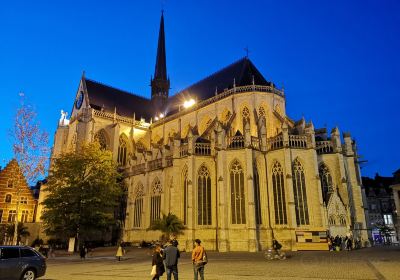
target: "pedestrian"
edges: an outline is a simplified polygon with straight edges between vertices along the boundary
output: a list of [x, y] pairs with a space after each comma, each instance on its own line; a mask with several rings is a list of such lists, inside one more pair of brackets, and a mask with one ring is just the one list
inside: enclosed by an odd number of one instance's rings
[[163, 260], [163, 258], [161, 254], [161, 246], [157, 244], [154, 249], [152, 257], [152, 267], [151, 276], [153, 277], [152, 280], [159, 280], [159, 276], [160, 277], [164, 274], [165, 270]]
[[178, 258], [181, 256], [177, 247], [177, 242], [172, 241], [171, 239], [167, 246], [163, 251], [163, 258], [165, 261], [166, 270], [167, 274], [167, 280], [171, 280], [171, 274], [173, 274], [174, 278], [174, 280], [178, 280], [178, 266], [177, 268], [178, 262]]
[[118, 247], [117, 251], [116, 256], [118, 259], [118, 261], [120, 261], [122, 256], [123, 256], [123, 249], [121, 245], [121, 243]]
[[204, 264], [205, 252], [205, 251], [202, 245], [201, 247], [201, 240], [197, 239], [195, 241], [195, 247], [192, 252], [192, 259], [194, 274], [194, 280], [198, 280], [198, 274], [200, 274], [200, 280], [204, 280], [204, 270], [205, 262]]
[[85, 259], [86, 255], [86, 247], [83, 245], [81, 245], [80, 250], [80, 256], [81, 260], [84, 259]]

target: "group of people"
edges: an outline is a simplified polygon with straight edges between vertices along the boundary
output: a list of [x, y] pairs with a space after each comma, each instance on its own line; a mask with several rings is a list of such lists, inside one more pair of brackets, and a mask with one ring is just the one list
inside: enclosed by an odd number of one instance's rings
[[[155, 246], [152, 258], [152, 270], [151, 272], [152, 280], [159, 280], [162, 275], [166, 272], [167, 276], [167, 280], [171, 280], [171, 275], [174, 275], [174, 280], [178, 280], [178, 260], [180, 257], [180, 253], [178, 249], [178, 242], [175, 238], [174, 240], [170, 240], [165, 248], [162, 248], [161, 245], [157, 244]], [[201, 244], [201, 240], [197, 239], [195, 241], [195, 246], [192, 252], [192, 259], [194, 274], [194, 279], [198, 280], [198, 275], [200, 275], [200, 279], [204, 280], [204, 267], [207, 262], [206, 255], [204, 248]]]
[[338, 235], [336, 237], [330, 236], [328, 236], [328, 242], [329, 250], [332, 251], [348, 250], [349, 251], [353, 249], [353, 238], [350, 236], [343, 237]]

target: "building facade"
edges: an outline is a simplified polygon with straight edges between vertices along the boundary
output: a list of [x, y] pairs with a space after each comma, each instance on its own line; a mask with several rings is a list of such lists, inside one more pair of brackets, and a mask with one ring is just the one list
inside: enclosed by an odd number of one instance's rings
[[83, 75], [79, 85], [70, 119], [63, 113], [56, 132], [52, 156], [77, 149], [85, 141], [98, 141], [104, 149], [111, 150], [116, 161], [125, 175], [125, 180], [129, 190], [124, 235], [124, 241], [158, 240], [160, 233], [146, 230], [153, 221], [170, 212], [177, 215], [187, 227], [184, 234], [178, 237], [181, 249], [192, 249], [193, 239], [200, 238], [209, 250], [230, 251], [257, 251], [270, 246], [273, 238], [278, 239], [286, 249], [298, 250], [327, 249], [327, 234], [338, 235], [352, 234], [360, 238], [366, 238], [364, 212], [362, 203], [360, 174], [356, 159], [356, 146], [349, 133], [340, 134], [339, 129], [334, 127], [329, 135], [325, 129], [316, 129], [311, 121], [302, 120], [294, 121], [286, 114], [286, 97], [283, 89], [279, 89], [273, 82], [267, 81], [248, 57], [241, 59], [172, 96], [169, 96], [169, 80], [166, 67], [164, 21], [163, 15], [161, 20], [155, 72], [151, 82], [151, 100], [88, 79]]

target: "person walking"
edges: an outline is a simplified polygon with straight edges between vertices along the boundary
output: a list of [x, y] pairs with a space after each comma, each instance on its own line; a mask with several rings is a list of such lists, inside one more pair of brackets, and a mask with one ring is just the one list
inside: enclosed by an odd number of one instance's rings
[[86, 247], [83, 245], [81, 245], [80, 250], [80, 256], [81, 260], [84, 259], [85, 259], [86, 255]]
[[200, 273], [200, 280], [204, 280], [204, 268], [205, 264], [204, 264], [203, 260], [205, 253], [203, 246], [201, 246], [201, 240], [197, 239], [195, 241], [195, 247], [192, 252], [192, 258], [194, 274], [194, 280], [198, 280], [198, 276]]
[[124, 254], [123, 249], [121, 245], [121, 243], [118, 247], [117, 251], [116, 256], [118, 259], [118, 261], [121, 261], [121, 258]]
[[161, 255], [161, 246], [157, 244], [155, 247], [152, 257], [152, 267], [151, 276], [153, 276], [152, 280], [159, 280], [159, 276], [160, 277], [164, 274], [165, 270], [164, 264], [163, 262], [163, 258]]
[[167, 274], [167, 280], [171, 280], [171, 274], [173, 274], [174, 278], [174, 280], [178, 280], [178, 266], [177, 268], [178, 262], [178, 258], [180, 258], [180, 254], [178, 249], [177, 246], [178, 243], [171, 240], [163, 251], [163, 258], [165, 261], [166, 270]]

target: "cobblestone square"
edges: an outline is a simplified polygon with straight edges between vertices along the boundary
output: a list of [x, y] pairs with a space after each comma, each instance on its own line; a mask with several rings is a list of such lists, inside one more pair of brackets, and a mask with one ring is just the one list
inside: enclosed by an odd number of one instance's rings
[[[208, 252], [209, 260], [205, 270], [205, 279], [210, 280], [235, 279], [244, 279], [248, 280], [259, 279], [366, 279], [392, 280], [400, 279], [400, 247], [373, 247], [354, 251], [330, 252], [289, 252], [287, 260], [266, 261], [261, 253], [224, 253]], [[151, 261], [151, 250], [134, 248], [129, 250], [120, 262], [115, 259], [112, 249], [95, 251], [93, 255], [84, 260], [80, 260], [78, 256], [57, 256], [48, 260], [48, 268], [46, 276], [40, 279], [52, 280], [67, 279], [75, 280], [94, 279], [150, 279]], [[190, 259], [190, 253], [182, 253], [179, 265], [179, 280], [193, 279], [192, 265]], [[166, 279], [165, 273], [161, 279]]]

